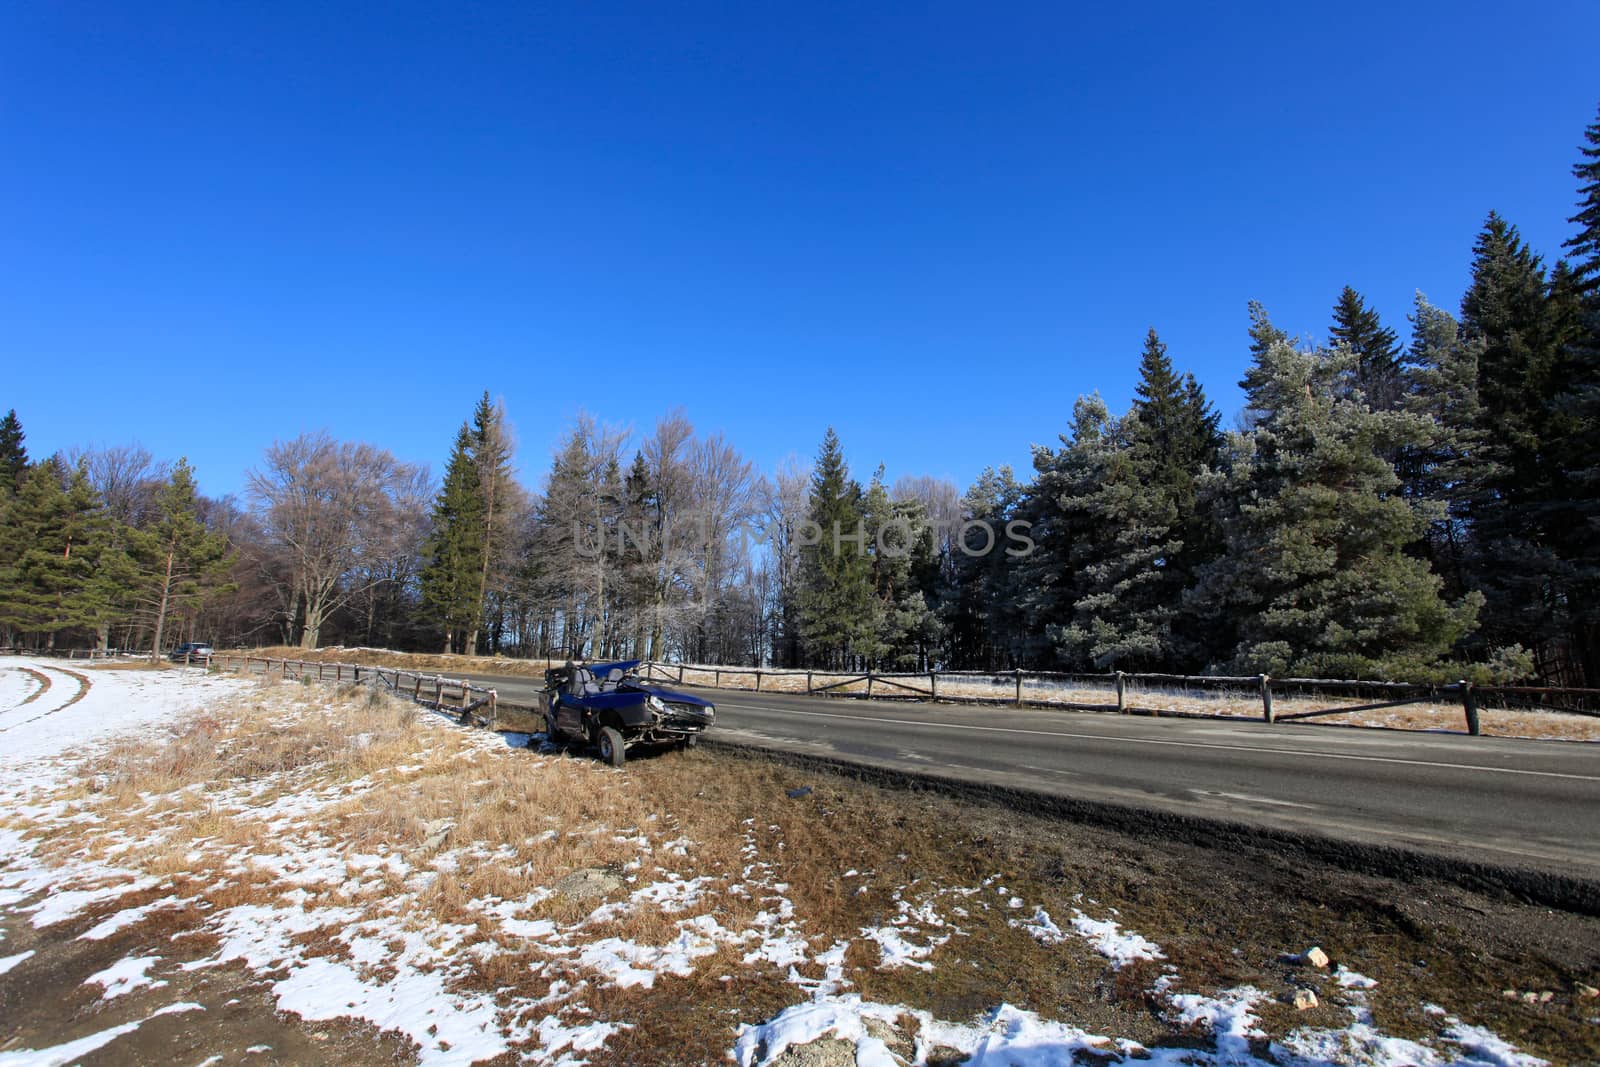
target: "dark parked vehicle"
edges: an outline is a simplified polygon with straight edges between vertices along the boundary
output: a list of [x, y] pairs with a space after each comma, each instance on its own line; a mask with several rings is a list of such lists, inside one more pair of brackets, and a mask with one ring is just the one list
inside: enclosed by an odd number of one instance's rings
[[211, 643], [199, 642], [186, 642], [177, 646], [170, 655], [170, 659], [181, 662], [207, 659], [215, 654]]
[[623, 766], [627, 749], [646, 746], [695, 745], [704, 731], [715, 722], [714, 706], [704, 699], [658, 687], [641, 679], [637, 673], [640, 660], [583, 666], [571, 665], [546, 671], [547, 704], [546, 729], [550, 741], [582, 740], [597, 746], [603, 759], [613, 766]]

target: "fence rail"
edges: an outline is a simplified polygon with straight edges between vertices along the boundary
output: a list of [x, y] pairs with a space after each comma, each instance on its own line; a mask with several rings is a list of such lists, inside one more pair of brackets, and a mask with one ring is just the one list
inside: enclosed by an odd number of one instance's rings
[[[1482, 709], [1539, 710], [1600, 718], [1600, 690], [1506, 686], [1480, 686], [1465, 680], [1444, 684], [1326, 679], [1113, 672], [1102, 674], [1022, 670], [891, 672], [769, 668], [648, 662], [641, 667], [647, 680], [755, 692], [782, 690], [817, 695], [1062, 708], [1138, 714], [1240, 718], [1253, 716], [1177, 711], [1146, 699], [1152, 690], [1183, 690], [1230, 697], [1240, 703], [1254, 703], [1265, 722], [1295, 722], [1422, 704], [1459, 706], [1467, 734], [1480, 735]], [[1340, 698], [1359, 701], [1288, 711], [1275, 708], [1274, 699], [1318, 703]], [[1061, 690], [1066, 684], [1081, 687], [1077, 693]], [[795, 682], [804, 678], [803, 691]]]
[[257, 656], [234, 653], [216, 653], [203, 664], [242, 673], [344, 683], [377, 685], [437, 711], [454, 713], [463, 724], [474, 722], [492, 728], [498, 726], [498, 695], [496, 689], [479, 685], [463, 679], [399, 668]]

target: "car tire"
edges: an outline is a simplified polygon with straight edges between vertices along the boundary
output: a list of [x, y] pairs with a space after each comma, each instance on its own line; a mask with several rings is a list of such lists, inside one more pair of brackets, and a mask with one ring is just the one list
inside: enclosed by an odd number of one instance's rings
[[561, 736], [557, 728], [554, 713], [547, 711], [545, 718], [546, 736], [547, 742], [551, 744], [560, 744]]
[[600, 730], [598, 741], [601, 758], [612, 767], [622, 767], [625, 762], [625, 744], [621, 733], [613, 727], [605, 727]]

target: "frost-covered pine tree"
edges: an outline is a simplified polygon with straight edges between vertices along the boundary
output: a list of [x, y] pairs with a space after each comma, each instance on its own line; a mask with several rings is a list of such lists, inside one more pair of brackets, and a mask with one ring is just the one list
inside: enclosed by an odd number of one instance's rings
[[1406, 552], [1425, 532], [1431, 512], [1399, 493], [1399, 479], [1386, 459], [1402, 442], [1426, 440], [1431, 432], [1428, 419], [1402, 412], [1376, 412], [1338, 384], [1355, 369], [1349, 349], [1301, 351], [1287, 341], [1260, 312], [1255, 323], [1256, 353], [1248, 378], [1248, 406], [1257, 416], [1250, 443], [1234, 441], [1233, 486], [1237, 508], [1226, 525], [1226, 553], [1202, 571], [1199, 594], [1213, 609], [1230, 615], [1237, 637], [1226, 670], [1281, 675], [1418, 678], [1439, 675], [1454, 645], [1474, 624], [1480, 600], [1470, 595], [1448, 603], [1428, 563]]

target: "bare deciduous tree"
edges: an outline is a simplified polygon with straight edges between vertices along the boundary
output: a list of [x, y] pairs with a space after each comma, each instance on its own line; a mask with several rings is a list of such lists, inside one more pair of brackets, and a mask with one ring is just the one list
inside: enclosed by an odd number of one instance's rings
[[317, 648], [322, 627], [331, 614], [370, 584], [373, 571], [404, 551], [408, 527], [402, 514], [404, 489], [416, 479], [416, 468], [397, 461], [391, 453], [364, 443], [336, 442], [323, 431], [274, 444], [267, 451], [263, 468], [248, 473], [249, 489], [260, 511], [268, 542], [281, 550], [286, 561], [290, 612], [299, 622], [299, 646]]

